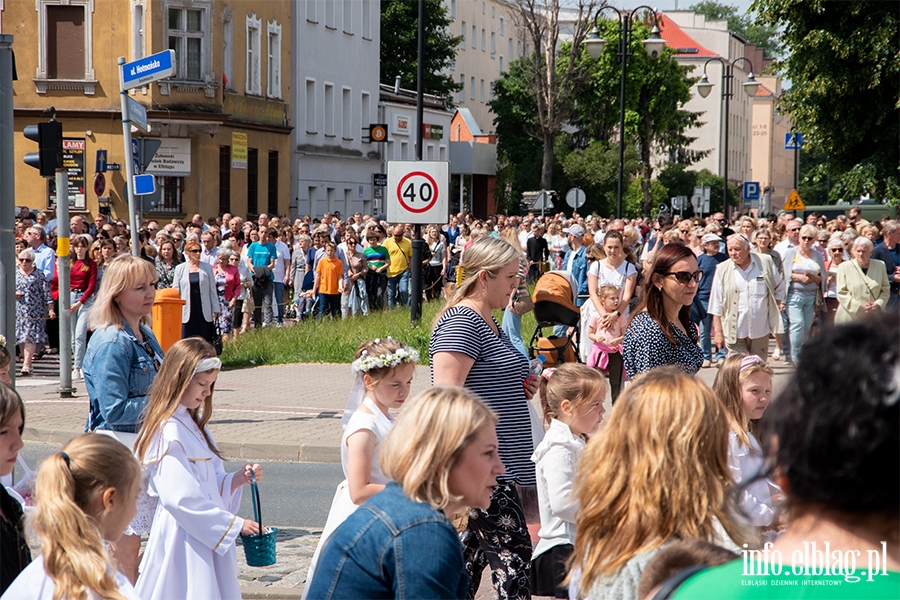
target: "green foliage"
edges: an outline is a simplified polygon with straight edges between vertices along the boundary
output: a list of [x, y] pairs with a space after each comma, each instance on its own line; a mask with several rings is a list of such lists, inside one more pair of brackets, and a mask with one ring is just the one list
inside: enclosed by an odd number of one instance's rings
[[900, 28], [900, 16], [895, 2], [803, 0], [756, 0], [753, 6], [763, 23], [780, 28], [787, 56], [776, 63], [776, 70], [793, 84], [783, 97], [783, 101], [798, 130], [804, 133], [804, 142], [828, 157], [827, 165], [817, 172], [829, 172], [833, 179], [832, 198], [855, 199], [859, 194], [870, 192], [877, 198], [897, 199], [899, 190], [900, 140], [900, 54], [897, 50], [897, 33]]
[[665, 168], [660, 171], [657, 177], [657, 181], [667, 189], [670, 197], [682, 195], [690, 197], [693, 195], [693, 190], [697, 183], [697, 172], [688, 170], [684, 164], [678, 163], [668, 163]]
[[750, 42], [763, 49], [765, 58], [773, 58], [780, 55], [777, 27], [755, 22], [752, 16], [748, 14], [741, 14], [737, 6], [727, 5], [711, 0], [704, 0], [691, 6], [690, 10], [705, 16], [707, 20], [727, 20], [729, 30], [745, 38]]
[[[696, 186], [705, 185], [711, 188], [710, 193], [710, 213], [724, 212], [723, 193], [723, 178], [711, 172], [707, 169], [702, 169], [697, 173]], [[733, 207], [738, 206], [739, 196], [739, 190], [737, 185], [729, 184], [728, 189], [728, 202]]]
[[[599, 140], [592, 140], [584, 150], [575, 150], [561, 158], [562, 168], [573, 186], [584, 190], [587, 198], [585, 206], [580, 212], [604, 215], [614, 215], [617, 207], [618, 157], [618, 145]], [[638, 168], [638, 156], [634, 146], [627, 146], [625, 153], [624, 184], [627, 188], [629, 181]]]
[[668, 191], [662, 184], [657, 181], [652, 181], [649, 187], [649, 191], [651, 200], [651, 210], [645, 212], [645, 206], [644, 195], [642, 189], [642, 177], [636, 177], [631, 181], [623, 198], [623, 217], [629, 219], [638, 217], [656, 215], [659, 204], [665, 204], [669, 205], [669, 196]]
[[[401, 85], [408, 89], [415, 89], [417, 77], [418, 36], [418, 3], [407, 0], [381, 0], [381, 33], [380, 64], [381, 84], [394, 85], [397, 74], [401, 76]], [[462, 88], [447, 72], [455, 59], [457, 47], [462, 38], [450, 35], [449, 28], [452, 21], [442, 0], [425, 0], [425, 79], [424, 84], [425, 92], [450, 100], [454, 92]]]

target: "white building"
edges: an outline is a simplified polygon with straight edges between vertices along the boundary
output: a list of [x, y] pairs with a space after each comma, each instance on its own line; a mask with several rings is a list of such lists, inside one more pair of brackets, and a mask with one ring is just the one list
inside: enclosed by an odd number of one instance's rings
[[494, 116], [487, 105], [493, 98], [493, 82], [508, 68], [509, 62], [516, 60], [527, 53], [527, 46], [516, 23], [515, 4], [501, 0], [443, 0], [453, 22], [450, 27], [451, 35], [462, 37], [457, 53], [455, 62], [448, 73], [464, 87], [453, 97], [456, 106], [468, 108], [483, 133], [490, 134], [494, 132]]
[[[691, 76], [700, 78], [704, 71], [704, 65], [711, 58], [718, 57], [730, 63], [745, 55], [746, 40], [728, 31], [726, 20], [707, 21], [704, 16], [690, 11], [669, 11], [661, 15], [661, 34], [669, 46], [675, 49], [674, 57], [680, 64], [693, 67]], [[691, 168], [697, 170], [705, 168], [719, 175], [723, 173], [724, 128], [723, 65], [717, 60], [712, 60], [705, 68], [708, 79], [714, 86], [708, 97], [702, 98], [694, 87], [690, 100], [683, 106], [686, 111], [701, 112], [702, 126], [689, 130], [688, 135], [697, 138], [690, 147], [694, 150], [706, 150], [710, 153], [703, 159], [693, 164]], [[735, 183], [751, 180], [751, 146], [753, 99], [743, 91], [742, 84], [746, 83], [750, 73], [750, 67], [746, 61], [738, 61], [733, 70], [732, 91], [729, 108], [728, 157], [728, 180]], [[757, 53], [751, 51], [747, 56], [752, 62]], [[762, 69], [763, 65], [753, 64], [754, 71]]]
[[292, 215], [320, 216], [326, 212], [340, 211], [343, 216], [356, 212], [371, 213], [374, 199], [373, 174], [381, 172], [380, 144], [368, 141], [368, 126], [376, 121], [379, 98], [380, 49], [380, 8], [378, 0], [298, 0], [292, 3], [292, 76], [294, 97], [291, 104], [293, 114], [291, 207]]

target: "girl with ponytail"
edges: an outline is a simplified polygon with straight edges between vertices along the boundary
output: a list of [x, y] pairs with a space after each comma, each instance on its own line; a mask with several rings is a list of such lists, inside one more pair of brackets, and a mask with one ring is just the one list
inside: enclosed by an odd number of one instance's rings
[[136, 513], [136, 500], [140, 487], [139, 466], [128, 448], [112, 438], [96, 434], [82, 434], [66, 444], [62, 451], [48, 457], [39, 468], [36, 485], [36, 506], [32, 520], [33, 527], [41, 542], [41, 555], [23, 571], [2, 596], [2, 600], [84, 600], [99, 598], [106, 600], [140, 600], [128, 579], [114, 568], [104, 542], [116, 543]]

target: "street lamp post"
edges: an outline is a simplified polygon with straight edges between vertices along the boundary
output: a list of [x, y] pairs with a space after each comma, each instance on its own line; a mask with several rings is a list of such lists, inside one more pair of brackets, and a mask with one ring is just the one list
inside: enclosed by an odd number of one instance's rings
[[666, 42], [661, 38], [658, 23], [658, 16], [653, 8], [646, 6], [640, 6], [629, 12], [618, 9], [612, 6], [606, 6], [597, 11], [594, 22], [594, 28], [584, 43], [590, 57], [597, 60], [602, 54], [606, 43], [599, 35], [599, 25], [600, 14], [607, 9], [613, 10], [618, 16], [618, 37], [619, 45], [617, 53], [621, 66], [620, 87], [619, 160], [618, 169], [617, 218], [621, 218], [623, 210], [624, 133], [625, 111], [626, 67], [628, 60], [632, 55], [630, 50], [631, 38], [633, 30], [633, 17], [638, 11], [649, 10], [653, 16], [654, 24], [650, 37], [643, 42], [647, 54], [654, 59], [662, 54]]
[[753, 66], [751, 61], [745, 57], [741, 57], [729, 62], [719, 57], [714, 57], [707, 60], [704, 65], [704, 72], [700, 81], [697, 85], [697, 90], [701, 97], [706, 98], [712, 90], [713, 84], [709, 82], [706, 71], [708, 64], [714, 60], [723, 65], [723, 86], [722, 97], [725, 103], [724, 150], [723, 173], [723, 202], [726, 221], [730, 220], [730, 208], [727, 201], [728, 189], [728, 160], [730, 100], [734, 92], [734, 67], [741, 61], [746, 61], [750, 68], [750, 73], [747, 81], [742, 86], [747, 95], [751, 97], [755, 96], [759, 85], [753, 74]]

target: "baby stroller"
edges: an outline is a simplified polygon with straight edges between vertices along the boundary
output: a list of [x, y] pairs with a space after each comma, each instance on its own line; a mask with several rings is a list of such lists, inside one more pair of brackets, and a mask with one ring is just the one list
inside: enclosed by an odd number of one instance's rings
[[[553, 271], [543, 274], [536, 284], [532, 297], [534, 304], [534, 316], [538, 324], [529, 345], [529, 353], [532, 359], [539, 354], [545, 356], [544, 367], [554, 367], [565, 362], [578, 362], [580, 354], [578, 348], [580, 321], [580, 311], [576, 304], [577, 287], [573, 276], [568, 271]], [[543, 329], [559, 325], [575, 328], [571, 335], [559, 337], [553, 335], [544, 337]]]
[[318, 311], [318, 298], [306, 295], [305, 293], [313, 289], [314, 285], [314, 272], [308, 269], [302, 281], [301, 287], [299, 291], [295, 290], [294, 299], [298, 320], [303, 320], [315, 316]]

